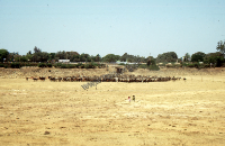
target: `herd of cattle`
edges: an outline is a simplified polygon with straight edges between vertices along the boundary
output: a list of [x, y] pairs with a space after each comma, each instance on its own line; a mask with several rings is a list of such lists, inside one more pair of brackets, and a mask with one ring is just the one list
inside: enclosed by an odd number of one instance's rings
[[[166, 77], [152, 76], [148, 76], [136, 75], [138, 76], [133, 75], [123, 74], [119, 75], [115, 74], [106, 74], [104, 75], [97, 76], [97, 75], [90, 76], [78, 75], [74, 76], [56, 77], [52, 76], [44, 77], [30, 77], [35, 81], [39, 81], [37, 80], [45, 81], [45, 79], [49, 79], [49, 80], [54, 82], [59, 81], [59, 82], [63, 81], [78, 82], [89, 82], [87, 81], [94, 82], [157, 82], [174, 81], [179, 80], [182, 78], [180, 77], [172, 77], [168, 76]], [[27, 80], [30, 78], [26, 77], [26, 81]], [[183, 78], [183, 80], [186, 80], [186, 78]]]

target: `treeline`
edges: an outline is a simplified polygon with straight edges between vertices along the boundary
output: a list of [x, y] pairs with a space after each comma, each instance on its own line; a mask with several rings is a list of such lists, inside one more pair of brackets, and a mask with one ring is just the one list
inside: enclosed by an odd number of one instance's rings
[[47, 67], [49, 68], [53, 67], [58, 68], [89, 68], [87, 69], [94, 68], [103, 68], [107, 66], [105, 64], [101, 64], [95, 63], [93, 62], [84, 64], [80, 63], [76, 64], [67, 64], [57, 63], [53, 64], [49, 63], [26, 63], [16, 62], [14, 63], [5, 63], [0, 64], [0, 67], [10, 68], [14, 68], [29, 67], [38, 67], [36, 66], [43, 68]]
[[126, 53], [122, 55], [108, 54], [107, 55], [102, 57], [98, 54], [93, 56], [94, 55], [84, 54], [86, 53], [79, 54], [78, 52], [74, 51], [67, 52], [65, 51], [61, 51], [54, 53], [55, 52], [51, 53], [44, 52], [39, 48], [35, 46], [32, 53], [32, 51], [30, 51], [25, 55], [19, 55], [19, 53], [15, 52], [9, 53], [8, 50], [4, 49], [0, 49], [0, 61], [3, 62], [9, 62], [32, 63], [46, 63], [46, 67], [48, 63], [56, 63], [61, 59], [69, 59], [71, 63], [72, 62], [83, 63], [83, 62], [90, 63], [106, 63], [125, 62], [136, 63], [138, 64], [145, 63], [149, 65], [153, 65], [161, 63], [165, 64], [168, 63], [173, 63], [178, 62], [183, 64], [187, 63], [190, 64], [202, 62], [205, 64], [216, 64], [216, 66], [222, 66], [225, 62], [224, 58], [225, 50], [225, 41], [219, 41], [216, 48], [217, 52], [213, 53], [206, 54], [203, 52], [197, 52], [191, 55], [187, 53], [180, 57], [175, 53], [177, 52], [167, 52], [160, 54], [155, 58], [151, 56], [146, 57], [137, 55], [133, 55]]

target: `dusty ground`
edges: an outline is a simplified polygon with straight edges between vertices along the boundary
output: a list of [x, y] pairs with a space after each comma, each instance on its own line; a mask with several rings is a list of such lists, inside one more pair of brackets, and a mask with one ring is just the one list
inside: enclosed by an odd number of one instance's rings
[[[225, 140], [225, 74], [223, 69], [205, 70], [169, 70], [163, 69], [158, 72], [150, 72], [142, 70], [138, 70], [133, 74], [143, 74], [172, 75], [186, 77], [187, 81], [144, 83], [101, 83], [97, 85], [97, 89], [94, 87], [85, 92], [80, 86], [86, 83], [78, 82], [52, 82], [48, 81], [42, 82], [25, 81], [25, 77], [34, 73], [21, 70], [0, 69], [0, 145], [22, 145], [26, 146], [39, 145], [48, 145], [105, 146], [107, 145], [112, 146], [119, 145], [124, 146], [157, 145], [161, 146], [174, 145], [191, 146], [195, 145], [210, 146], [225, 146]], [[105, 73], [103, 69], [99, 70], [86, 71], [87, 74], [93, 72], [97, 74]], [[129, 103], [126, 97], [136, 95], [136, 101]], [[37, 74], [51, 74], [44, 70], [39, 70]], [[65, 74], [70, 71], [64, 70]]]

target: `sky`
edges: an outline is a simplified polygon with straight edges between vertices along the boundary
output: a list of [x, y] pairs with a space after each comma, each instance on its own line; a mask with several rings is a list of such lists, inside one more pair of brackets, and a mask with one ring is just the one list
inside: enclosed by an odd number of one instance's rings
[[217, 41], [225, 40], [225, 0], [219, 0], [154, 0], [64, 0], [0, 0], [0, 48], [4, 48], [11, 52], [19, 52], [19, 54], [24, 55], [30, 50], [33, 51], [34, 47], [36, 46], [45, 52], [74, 51], [81, 53], [87, 53], [91, 55], [95, 55], [100, 54], [102, 57], [108, 54], [122, 55], [126, 53], [134, 55], [138, 55], [146, 57], [150, 55], [156, 57], [160, 54], [173, 51], [177, 53], [178, 57], [182, 57], [187, 53], [192, 54], [199, 51], [206, 53], [216, 52]]

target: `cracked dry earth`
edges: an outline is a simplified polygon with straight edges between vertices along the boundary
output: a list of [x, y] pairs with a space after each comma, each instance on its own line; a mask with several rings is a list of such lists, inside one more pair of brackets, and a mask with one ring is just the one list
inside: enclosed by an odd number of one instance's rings
[[[148, 146], [156, 145], [163, 146], [177, 145], [188, 146], [198, 145], [207, 146], [225, 146], [225, 79], [223, 75], [213, 76], [206, 76], [186, 76], [187, 81], [144, 83], [102, 83], [98, 84], [97, 89], [94, 87], [86, 91], [81, 88], [82, 82], [52, 82], [48, 81], [42, 82], [25, 81], [25, 79], [0, 79], [0, 145], [20, 146], [45, 145], [52, 145], [101, 146], [128, 146], [139, 146], [143, 145]], [[136, 101], [128, 102], [127, 97], [135, 95]]]

